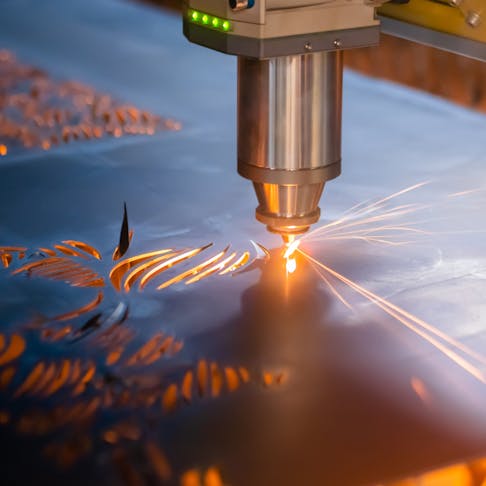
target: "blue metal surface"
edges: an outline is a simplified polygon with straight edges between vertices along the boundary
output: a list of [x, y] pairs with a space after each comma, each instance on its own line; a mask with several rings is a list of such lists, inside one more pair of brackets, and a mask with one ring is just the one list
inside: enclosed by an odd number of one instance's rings
[[[253, 219], [255, 203], [249, 183], [236, 175], [235, 146], [235, 59], [186, 43], [177, 17], [143, 5], [113, 0], [1, 2], [0, 43], [26, 62], [41, 67], [54, 77], [79, 80], [152, 112], [182, 121], [181, 132], [160, 132], [153, 136], [81, 142], [48, 151], [26, 150], [0, 158], [0, 245], [21, 245], [30, 248], [49, 247], [65, 239], [85, 240], [100, 250], [104, 259], [89, 264], [107, 280], [101, 310], [105, 315], [121, 301], [128, 305], [129, 317], [122, 325], [134, 332], [132, 351], [161, 331], [185, 341], [181, 353], [139, 372], [163, 391], [204, 358], [223, 368], [245, 366], [255, 378], [231, 394], [227, 384], [219, 397], [205, 396], [166, 414], [159, 398], [155, 406], [102, 407], [87, 424], [68, 426], [48, 435], [19, 434], [19, 421], [32, 410], [48, 411], [74, 400], [67, 392], [44, 398], [14, 397], [14, 393], [37, 362], [80, 358], [97, 362], [97, 377], [107, 383], [114, 376], [129, 380], [132, 372], [106, 365], [105, 356], [91, 341], [97, 334], [78, 342], [42, 343], [34, 332], [26, 333], [27, 350], [18, 361], [14, 384], [0, 395], [0, 409], [11, 413], [12, 420], [0, 429], [4, 484], [125, 484], [130, 476], [113, 457], [122, 457], [147, 484], [162, 482], [145, 451], [146, 442], [155, 442], [165, 452], [173, 472], [166, 484], [179, 484], [187, 470], [217, 467], [225, 484], [236, 486], [323, 484], [339, 485], [375, 483], [482, 453], [486, 448], [485, 386], [431, 345], [368, 302], [345, 290], [354, 310], [344, 308], [307, 262], [299, 257], [297, 273], [286, 277], [278, 247], [267, 264], [232, 278], [214, 277], [191, 286], [179, 285], [166, 290], [119, 293], [110, 285], [111, 255], [118, 241], [123, 202], [127, 202], [130, 226], [135, 231], [128, 255], [164, 248], [187, 248], [213, 242], [218, 249], [230, 243], [240, 251], [251, 248], [250, 238], [272, 249], [281, 243]], [[414, 216], [430, 234], [403, 248], [373, 245], [357, 240], [302, 244], [313, 256], [483, 354], [486, 350], [485, 260], [486, 154], [484, 117], [416, 92], [347, 72], [344, 91], [343, 176], [327, 185], [321, 205], [326, 222], [362, 200], [382, 197], [426, 179], [431, 183], [397, 200], [397, 204], [419, 203], [426, 207]], [[0, 270], [0, 333], [24, 333], [24, 324], [39, 314], [51, 316], [70, 311], [96, 297], [96, 291]], [[45, 445], [78, 433], [81, 427], [91, 439], [91, 449], [72, 468], [60, 469], [41, 453]], [[103, 439], [103, 431], [122, 420], [132, 420], [141, 431], [141, 437], [112, 444]], [[277, 386], [264, 386], [264, 373], [283, 373], [285, 381]], [[87, 322], [88, 315], [72, 321], [77, 329]], [[479, 189], [463, 197], [449, 195], [472, 189]], [[88, 388], [87, 399], [98, 396], [99, 390]], [[417, 395], [417, 379], [428, 393]]]

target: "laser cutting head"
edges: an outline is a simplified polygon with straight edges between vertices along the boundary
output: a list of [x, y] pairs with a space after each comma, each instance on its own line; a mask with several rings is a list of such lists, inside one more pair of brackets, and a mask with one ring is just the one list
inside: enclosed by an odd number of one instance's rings
[[224, 52], [238, 56], [238, 173], [252, 181], [259, 205], [256, 210], [256, 218], [271, 231], [282, 235], [284, 242], [305, 231], [320, 218], [319, 201], [326, 182], [338, 176], [341, 170], [342, 49], [374, 45], [378, 42], [378, 22], [374, 17], [374, 9], [362, 0], [332, 0], [325, 3], [308, 0], [189, 0], [186, 6], [184, 20], [184, 32], [190, 41]]
[[341, 112], [342, 52], [333, 51], [311, 54], [279, 57], [266, 60], [239, 59], [238, 66], [238, 170], [241, 175], [252, 180], [259, 204], [255, 215], [270, 231], [281, 234], [286, 239], [288, 235], [305, 233], [320, 217], [319, 201], [326, 181], [338, 176], [341, 169]]

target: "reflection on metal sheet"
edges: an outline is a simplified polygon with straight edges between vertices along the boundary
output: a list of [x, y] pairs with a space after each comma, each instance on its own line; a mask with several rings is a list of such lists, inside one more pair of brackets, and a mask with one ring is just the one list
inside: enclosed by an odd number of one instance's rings
[[7, 50], [0, 50], [0, 93], [2, 101], [0, 108], [0, 157], [7, 156], [20, 145], [25, 148], [41, 148], [45, 150], [74, 141], [96, 139], [108, 136], [119, 138], [126, 135], [152, 135], [161, 130], [180, 130], [181, 124], [173, 120], [160, 117], [129, 104], [120, 103], [107, 94], [101, 93], [91, 87], [76, 81], [56, 81], [41, 69], [20, 62], [13, 53]]
[[[253, 222], [253, 202], [248, 188], [234, 171], [234, 71], [230, 60], [184, 43], [177, 20], [128, 1], [36, 2], [27, 0], [31, 14], [27, 16], [24, 3], [6, 2], [0, 40], [12, 49], [24, 38], [36, 38], [36, 49], [23, 44], [22, 55], [64, 78], [81, 78], [161, 115], [166, 110], [184, 122], [184, 130], [159, 137], [139, 137], [131, 145], [113, 136], [97, 145], [80, 136], [62, 150], [26, 151], [13, 163], [19, 140], [10, 141], [0, 169], [0, 296], [0, 413], [2, 480], [7, 484], [58, 483], [268, 486], [381, 484], [471, 457], [481, 457], [486, 449], [484, 366], [484, 184], [484, 121], [396, 88], [347, 76], [345, 174], [326, 189], [322, 224], [311, 234], [285, 248], [266, 250], [279, 242]], [[115, 114], [108, 121], [119, 126], [131, 123], [130, 114]], [[123, 200], [129, 209], [119, 234]]]

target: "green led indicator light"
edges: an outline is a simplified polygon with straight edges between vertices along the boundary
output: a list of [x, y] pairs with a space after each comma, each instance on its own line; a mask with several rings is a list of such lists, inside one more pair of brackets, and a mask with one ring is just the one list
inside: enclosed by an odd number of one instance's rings
[[205, 14], [202, 12], [194, 10], [188, 10], [188, 16], [189, 20], [195, 23], [202, 24], [211, 28], [226, 32], [230, 31], [232, 27], [231, 22], [227, 20]]

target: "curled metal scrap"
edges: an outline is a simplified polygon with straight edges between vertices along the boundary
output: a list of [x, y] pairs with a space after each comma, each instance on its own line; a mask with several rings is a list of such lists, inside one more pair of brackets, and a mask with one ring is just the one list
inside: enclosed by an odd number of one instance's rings
[[[138, 282], [140, 290], [170, 270], [186, 266], [157, 286], [158, 291], [181, 282], [190, 285], [216, 275], [225, 276], [237, 274], [239, 270], [262, 260], [260, 253], [230, 251], [230, 245], [209, 254], [212, 243], [196, 248], [158, 250], [121, 259], [112, 269], [107, 280], [91, 266], [98, 265], [103, 255], [93, 245], [77, 240], [64, 240], [48, 248], [42, 247], [30, 253], [28, 247], [0, 247], [1, 260], [12, 275], [63, 281], [74, 287], [99, 287], [97, 295], [76, 309], [49, 317], [39, 316], [12, 335], [0, 334], [0, 391], [13, 405], [0, 412], [0, 426], [7, 426], [17, 433], [28, 436], [52, 436], [43, 449], [43, 456], [63, 468], [70, 467], [101, 444], [112, 449], [114, 468], [120, 469], [119, 457], [125, 457], [127, 447], [143, 447], [142, 457], [154, 477], [166, 481], [178, 477], [181, 485], [204, 484], [223, 485], [222, 473], [214, 466], [184, 470], [176, 474], [162, 449], [150, 437], [151, 426], [142, 419], [128, 423], [119, 420], [107, 425], [101, 435], [93, 435], [95, 418], [109, 410], [161, 410], [164, 416], [203, 400], [214, 399], [233, 393], [245, 386], [274, 387], [284, 383], [285, 373], [271, 370], [251, 371], [243, 365], [230, 365], [202, 358], [181, 368], [165, 365], [184, 350], [184, 341], [171, 333], [158, 332], [134, 347], [135, 332], [123, 324], [129, 317], [128, 304], [121, 302], [104, 310], [99, 308], [105, 300], [104, 288], [110, 281], [116, 291], [130, 291]], [[77, 354], [76, 348], [70, 348], [69, 355], [57, 358], [39, 358], [26, 370], [21, 358], [37, 335], [47, 345], [75, 344], [82, 338], [88, 338], [96, 351], [96, 359]], [[14, 406], [18, 400], [34, 400], [41, 407], [17, 412]], [[125, 210], [119, 249], [126, 241], [128, 222]], [[47, 412], [42, 410], [42, 402], [54, 400], [55, 405]], [[76, 324], [84, 315], [86, 319], [82, 325]], [[67, 430], [60, 440], [58, 431]], [[161, 377], [158, 371], [161, 367], [166, 370]], [[83, 434], [74, 433], [81, 425]], [[128, 461], [121, 469], [131, 467]], [[269, 257], [264, 252], [263, 260]]]
[[[106, 287], [105, 278], [86, 265], [88, 261], [91, 265], [102, 259], [101, 252], [89, 243], [76, 240], [64, 240], [50, 248], [41, 247], [29, 255], [29, 261], [12, 271], [12, 275], [24, 274], [28, 276], [61, 281], [75, 287]], [[200, 247], [181, 249], [164, 248], [128, 257], [119, 261], [110, 271], [109, 279], [116, 291], [130, 292], [135, 284], [139, 281], [139, 291], [143, 289], [158, 276], [188, 260], [192, 260], [198, 255], [213, 246], [213, 242]], [[269, 252], [265, 247], [252, 241], [256, 254], [250, 263], [250, 251], [243, 251], [240, 255], [235, 251], [228, 256], [229, 244], [223, 250], [159, 284], [156, 290], [162, 290], [183, 281], [187, 286], [214, 275], [236, 274], [246, 267], [250, 270], [259, 266], [269, 258]], [[125, 255], [129, 249], [133, 236], [133, 230], [129, 229], [127, 207], [125, 202], [120, 233], [119, 242], [112, 255], [113, 261], [117, 261]], [[0, 260], [5, 268], [9, 268], [14, 260], [21, 261], [26, 257], [28, 248], [17, 246], [0, 246]], [[53, 319], [60, 322], [95, 309], [104, 297], [101, 291], [93, 302]], [[86, 324], [86, 328], [98, 327], [98, 320], [95, 316]]]
[[180, 130], [181, 124], [173, 120], [160, 117], [129, 104], [120, 103], [107, 94], [101, 93], [91, 87], [76, 81], [58, 81], [53, 79], [45, 72], [38, 68], [19, 62], [11, 51], [0, 49], [0, 157], [7, 156], [11, 150], [20, 147], [50, 149], [56, 146], [79, 140], [98, 139], [105, 136], [112, 136], [117, 138], [128, 135], [152, 135], [161, 130]]
[[[50, 248], [41, 247], [29, 255], [26, 247], [8, 246], [0, 247], [0, 256], [5, 268], [13, 268], [10, 274], [61, 281], [73, 287], [88, 288], [100, 288], [96, 297], [79, 307], [55, 316], [37, 316], [27, 325], [28, 329], [41, 329], [41, 339], [48, 342], [55, 342], [69, 339], [73, 343], [99, 332], [103, 335], [116, 335], [115, 330], [129, 317], [129, 309], [127, 303], [119, 302], [114, 309], [99, 310], [104, 298], [105, 278], [90, 267], [103, 259], [101, 252], [90, 244], [76, 240], [64, 240]], [[214, 244], [210, 243], [201, 247], [175, 250], [168, 248], [153, 251], [128, 257], [119, 261], [110, 271], [109, 280], [116, 291], [124, 290], [128, 294], [138, 282], [138, 289], [142, 290], [154, 280], [174, 268], [178, 268], [188, 261], [193, 262], [199, 255], [203, 256]], [[254, 247], [259, 250], [250, 262], [250, 252], [246, 250], [238, 254], [235, 250], [228, 255], [230, 245], [225, 248], [168, 278], [157, 286], [156, 290], [162, 290], [182, 282], [189, 286], [215, 275], [224, 276], [237, 274], [241, 271], [261, 266], [268, 258], [268, 252], [262, 245]], [[115, 250], [115, 254], [122, 255], [127, 251], [133, 233], [129, 230], [127, 213], [125, 205], [120, 238], [120, 243]], [[120, 342], [117, 347], [113, 345], [110, 361], [117, 361], [121, 354]], [[81, 325], [76, 325], [75, 321], [82, 316], [87, 316], [87, 320]]]
[[[106, 283], [104, 278], [85, 264], [90, 255], [94, 260], [101, 260], [101, 253], [89, 244], [72, 240], [64, 240], [63, 245], [55, 244], [53, 248], [40, 248], [30, 255], [29, 262], [22, 265], [12, 271], [12, 275], [24, 275], [62, 281], [76, 287], [105, 287]], [[111, 269], [109, 279], [114, 288], [119, 292], [122, 288], [128, 293], [140, 279], [139, 289], [143, 290], [150, 282], [164, 272], [204, 252], [214, 244], [211, 243], [200, 247], [181, 250], [174, 250], [167, 248], [139, 254], [122, 260]], [[268, 259], [268, 255], [256, 254], [250, 262], [250, 252], [246, 250], [240, 253], [235, 251], [228, 255], [229, 245], [222, 250], [192, 267], [162, 283], [156, 289], [161, 290], [185, 280], [187, 286], [216, 274], [223, 275], [234, 274], [246, 267], [252, 269], [259, 266]], [[27, 248], [13, 247], [0, 247], [0, 257], [4, 257], [8, 263], [3, 266], [9, 269], [15, 257], [19, 261], [25, 258]], [[82, 248], [86, 255], [75, 249]]]
[[[26, 340], [16, 333], [9, 338], [0, 333], [0, 388], [12, 404], [12, 409], [0, 411], [0, 425], [12, 427], [19, 434], [30, 436], [53, 436], [62, 429], [68, 431], [67, 438], [50, 442], [44, 448], [45, 455], [63, 468], [71, 466], [91, 451], [95, 443], [100, 441], [110, 447], [116, 446], [118, 452], [126, 446], [126, 441], [142, 444], [147, 448], [147, 460], [160, 479], [169, 480], [174, 474], [166, 455], [158, 445], [150, 440], [150, 425], [144, 421], [114, 422], [106, 427], [99, 438], [91, 433], [95, 417], [109, 410], [148, 410], [161, 411], [164, 415], [176, 413], [181, 407], [188, 406], [198, 400], [215, 399], [226, 393], [234, 393], [242, 386], [260, 385], [267, 388], [281, 385], [285, 380], [285, 373], [265, 370], [260, 374], [251, 372], [243, 366], [230, 366], [202, 359], [187, 367], [180, 378], [168, 376], [163, 378], [150, 372], [151, 366], [167, 353], [169, 359], [181, 351], [183, 344], [172, 337], [158, 333], [146, 342], [133, 354], [124, 359], [111, 360], [111, 352], [107, 352], [105, 365], [96, 365], [92, 359], [67, 357], [59, 360], [38, 361], [26, 373], [18, 371], [21, 357], [26, 349]], [[56, 405], [45, 410], [39, 409], [15, 411], [15, 403], [25, 396], [39, 403], [56, 398]], [[181, 473], [181, 484], [189, 484], [189, 478], [198, 475], [200, 471], [192, 469]], [[221, 480], [219, 470], [210, 467], [204, 474], [205, 478], [213, 476], [213, 480]], [[74, 440], [69, 431], [73, 433], [83, 425], [83, 434]], [[139, 374], [127, 373], [133, 367]]]
[[[21, 275], [65, 282], [72, 287], [91, 288], [100, 288], [96, 297], [80, 307], [55, 316], [38, 316], [28, 323], [27, 329], [41, 329], [41, 339], [48, 342], [68, 340], [74, 343], [95, 333], [100, 334], [99, 338], [109, 341], [108, 336], [113, 338], [109, 361], [115, 363], [122, 355], [122, 340], [115, 343], [120, 325], [124, 323], [129, 315], [128, 305], [121, 301], [113, 309], [104, 311], [99, 308], [104, 299], [105, 278], [90, 267], [103, 259], [100, 251], [88, 243], [77, 240], [64, 240], [50, 248], [42, 247], [29, 254], [27, 247], [13, 246], [0, 246], [0, 260], [5, 268], [12, 268], [12, 276]], [[194, 259], [199, 255], [203, 255], [214, 244], [210, 243], [201, 247], [175, 250], [166, 248], [127, 257], [119, 261], [110, 271], [109, 280], [116, 291], [130, 292], [138, 282], [139, 291], [170, 270]], [[260, 245], [254, 247], [258, 251], [250, 262], [250, 251], [243, 251], [239, 256], [235, 250], [228, 257], [229, 245], [222, 250], [158, 284], [157, 290], [162, 290], [184, 281], [187, 286], [216, 275], [235, 275], [246, 268], [250, 270], [266, 261], [269, 256], [268, 251]], [[125, 203], [119, 242], [113, 254], [113, 260], [120, 259], [128, 250], [134, 233], [129, 228], [127, 210]], [[163, 355], [167, 352], [168, 342], [164, 341], [159, 350], [159, 354]], [[81, 325], [75, 325], [75, 321], [82, 316], [87, 316], [87, 320]], [[173, 344], [179, 351], [182, 346], [179, 341]], [[125, 338], [132, 338], [125, 334]]]
[[126, 203], [124, 203], [124, 208], [122, 224], [121, 226], [119, 243], [113, 254], [113, 262], [124, 256], [128, 249], [134, 232], [129, 230], [128, 220], [127, 209]]

